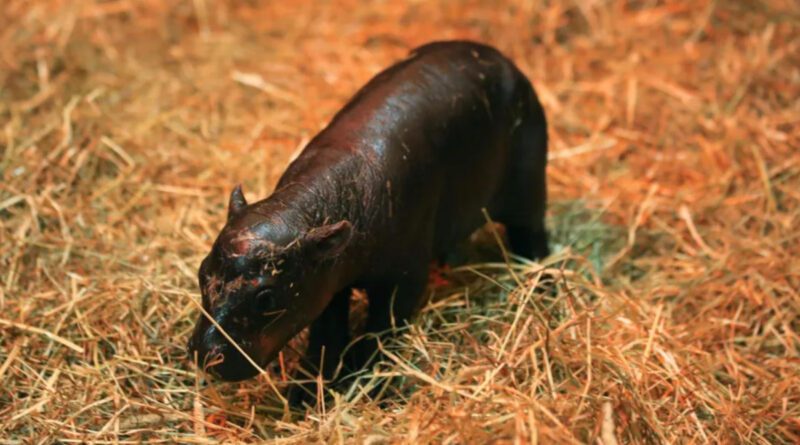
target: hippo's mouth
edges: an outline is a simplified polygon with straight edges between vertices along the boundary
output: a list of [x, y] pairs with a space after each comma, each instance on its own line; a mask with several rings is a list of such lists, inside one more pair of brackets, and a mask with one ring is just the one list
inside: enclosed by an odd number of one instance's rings
[[284, 343], [282, 335], [278, 336], [273, 332], [260, 332], [245, 336], [224, 335], [218, 328], [203, 316], [189, 340], [188, 349], [190, 360], [194, 361], [199, 368], [211, 375], [224, 381], [239, 381], [254, 377], [264, 370], [279, 354]]

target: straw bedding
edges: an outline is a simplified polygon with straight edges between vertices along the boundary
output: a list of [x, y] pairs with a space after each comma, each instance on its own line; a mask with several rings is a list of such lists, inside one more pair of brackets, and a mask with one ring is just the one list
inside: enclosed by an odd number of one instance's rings
[[[0, 443], [205, 443], [274, 440], [279, 443], [800, 443], [800, 103], [800, 9], [795, 1], [599, 1], [497, 2], [493, 1], [363, 2], [345, 0], [280, 2], [40, 1], [11, 0], [0, 3], [0, 423]], [[431, 287], [432, 300], [414, 324], [383, 345], [387, 358], [316, 410], [288, 412], [273, 388], [284, 389], [295, 351], [287, 349], [282, 363], [270, 366], [270, 376], [234, 385], [208, 381], [186, 360], [184, 346], [198, 312], [195, 270], [224, 220], [225, 195], [241, 181], [250, 200], [266, 196], [290, 158], [368, 77], [426, 40], [468, 38], [492, 43], [513, 58], [534, 83], [550, 120], [549, 218], [555, 254], [541, 264], [502, 260], [488, 230], [485, 253], [445, 272]], [[383, 387], [381, 401], [370, 400], [367, 390]]]

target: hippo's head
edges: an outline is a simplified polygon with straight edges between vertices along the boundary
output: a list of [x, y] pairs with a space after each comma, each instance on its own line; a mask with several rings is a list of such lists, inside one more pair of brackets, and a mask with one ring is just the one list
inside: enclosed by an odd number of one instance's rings
[[217, 323], [213, 323], [202, 313], [189, 342], [189, 351], [192, 358], [196, 354], [200, 365], [212, 374], [224, 380], [235, 381], [253, 377], [258, 371], [226, 337], [221, 330], [261, 367], [272, 361], [284, 345], [322, 312], [332, 297], [332, 278], [324, 266], [327, 261], [339, 255], [350, 240], [352, 229], [350, 222], [341, 221], [312, 228], [304, 227], [299, 221], [285, 218], [285, 212], [270, 211], [268, 206], [247, 204], [239, 186], [231, 193], [228, 221], [198, 270], [203, 309]]

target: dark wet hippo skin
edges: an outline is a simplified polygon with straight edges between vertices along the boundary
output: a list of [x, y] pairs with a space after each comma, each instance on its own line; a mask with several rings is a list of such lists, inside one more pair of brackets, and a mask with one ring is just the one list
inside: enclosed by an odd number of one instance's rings
[[[265, 199], [248, 205], [239, 186], [231, 193], [228, 220], [200, 268], [199, 277], [203, 307], [260, 367], [274, 360], [283, 346], [306, 326], [311, 326], [304, 367], [331, 379], [349, 340], [348, 307], [352, 288], [365, 289], [369, 302], [365, 331], [379, 333], [407, 321], [423, 303], [430, 261], [443, 257], [486, 221], [481, 209], [487, 209], [493, 219], [505, 225], [511, 251], [524, 257], [539, 258], [549, 254], [545, 228], [547, 136], [545, 115], [528, 79], [507, 58], [492, 48], [472, 42], [435, 42], [416, 49], [405, 59], [380, 73], [358, 92], [287, 168], [273, 193]], [[257, 371], [202, 314], [188, 346], [210, 373], [224, 380], [237, 381], [257, 375]], [[361, 342], [347, 362], [352, 367], [362, 366], [375, 345], [375, 339]]]

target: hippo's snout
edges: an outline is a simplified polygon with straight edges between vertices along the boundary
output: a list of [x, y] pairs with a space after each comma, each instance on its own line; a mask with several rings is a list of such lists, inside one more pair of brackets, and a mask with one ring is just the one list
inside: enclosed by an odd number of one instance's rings
[[[191, 360], [197, 359], [197, 365], [203, 370], [216, 377], [226, 381], [238, 381], [250, 378], [256, 375], [258, 371], [240, 351], [212, 325], [207, 320], [201, 320], [189, 341], [188, 346], [189, 355]], [[240, 344], [239, 347], [247, 352], [246, 345]], [[247, 353], [253, 358], [253, 354]]]

